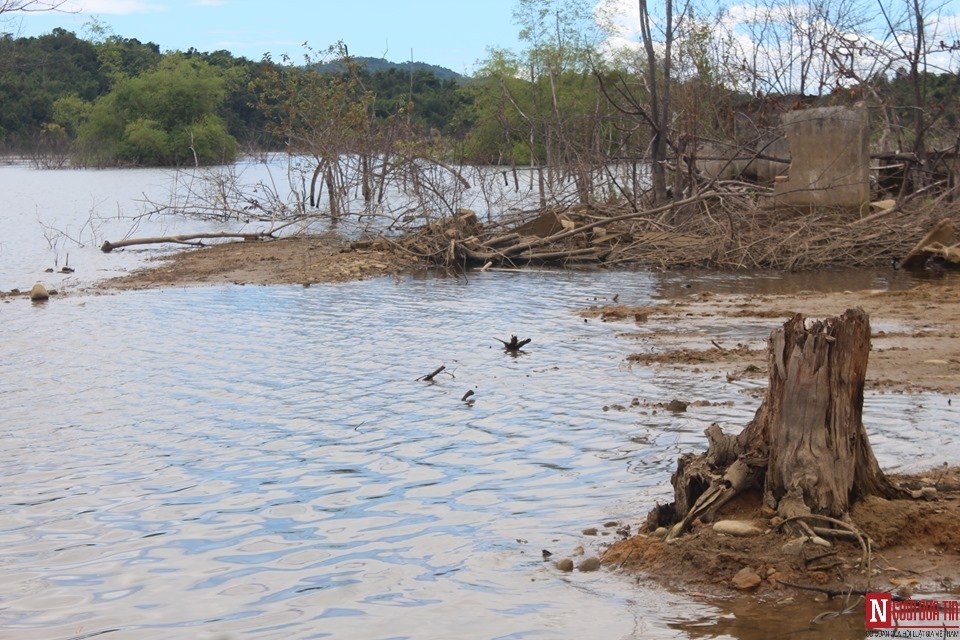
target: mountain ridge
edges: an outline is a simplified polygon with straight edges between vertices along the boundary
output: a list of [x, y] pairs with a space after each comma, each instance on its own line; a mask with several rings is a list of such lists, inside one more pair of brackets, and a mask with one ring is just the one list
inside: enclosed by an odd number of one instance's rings
[[[429, 72], [441, 80], [448, 80], [461, 81], [464, 76], [448, 68], [419, 61], [407, 62], [394, 62], [381, 58], [366, 56], [351, 56], [351, 60], [372, 74], [397, 69], [407, 72], [411, 70]], [[344, 63], [339, 60], [318, 64], [314, 67], [318, 72], [337, 73], [344, 71]]]

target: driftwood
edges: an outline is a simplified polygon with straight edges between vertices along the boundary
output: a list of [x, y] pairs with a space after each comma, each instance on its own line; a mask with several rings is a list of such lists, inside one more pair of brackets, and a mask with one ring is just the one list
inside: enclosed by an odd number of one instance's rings
[[[474, 212], [463, 208], [417, 227], [400, 227], [400, 236], [383, 235], [369, 242], [444, 268], [514, 268], [530, 264], [601, 263], [610, 266], [627, 265], [660, 268], [702, 267], [734, 270], [764, 268], [792, 270], [837, 267], [888, 266], [896, 258], [907, 255], [922, 235], [944, 218], [960, 222], [960, 204], [940, 199], [922, 204], [920, 209], [903, 202], [866, 217], [846, 209], [772, 208], [763, 207], [764, 188], [734, 181], [718, 181], [696, 195], [645, 209], [637, 203], [614, 202], [567, 206], [563, 204], [529, 211], [505, 213], [496, 221], [482, 223]], [[269, 231], [253, 234], [222, 232], [104, 242], [103, 251], [126, 246], [164, 242], [186, 243], [209, 238], [265, 239], [278, 237], [280, 229], [305, 221], [301, 216]], [[929, 237], [919, 248], [944, 246], [938, 258], [947, 262], [960, 251], [944, 238]], [[923, 264], [932, 253], [907, 258], [904, 265]], [[426, 213], [411, 218], [424, 220]]]
[[905, 269], [923, 268], [928, 259], [937, 255], [937, 249], [950, 246], [956, 243], [956, 227], [952, 219], [947, 218], [942, 220], [922, 238], [906, 256], [900, 261], [900, 266]]
[[169, 243], [198, 245], [193, 240], [212, 239], [241, 239], [245, 241], [253, 241], [273, 237], [269, 232], [255, 233], [215, 232], [187, 234], [169, 236], [134, 238], [115, 242], [105, 241], [100, 248], [102, 252], [109, 253], [115, 249], [131, 246], [151, 244], [158, 244]]
[[716, 424], [706, 430], [709, 446], [707, 454], [681, 456], [673, 478], [674, 504], [656, 509], [648, 519], [649, 525], [672, 526], [666, 539], [682, 535], [694, 520], [710, 521], [724, 504], [740, 493], [751, 488], [762, 490], [765, 504], [787, 519], [802, 520], [806, 517], [831, 524], [847, 515], [852, 503], [872, 494], [891, 499], [910, 495], [892, 484], [881, 471], [872, 451], [862, 420], [863, 389], [870, 344], [869, 318], [862, 309], [851, 309], [839, 317], [810, 323], [798, 314], [769, 336], [769, 381], [765, 397], [753, 420], [736, 436], [724, 434]]
[[442, 365], [436, 369], [432, 372], [416, 379], [416, 381], [422, 381], [433, 382], [436, 375], [437, 375], [446, 369], [445, 365]]
[[105, 241], [101, 247], [101, 251], [108, 253], [115, 249], [131, 246], [151, 244], [161, 244], [165, 243], [188, 244], [192, 246], [202, 246], [202, 243], [191, 242], [195, 240], [212, 239], [238, 239], [246, 241], [273, 239], [277, 238], [279, 233], [288, 227], [302, 223], [302, 219], [295, 219], [266, 230], [253, 233], [231, 232], [227, 231], [215, 232], [209, 232], [168, 236], [136, 238], [127, 239], [115, 242]]
[[728, 269], [772, 268], [793, 270], [832, 267], [885, 266], [908, 253], [919, 237], [944, 216], [960, 221], [960, 204], [945, 202], [926, 203], [921, 210], [897, 203], [874, 215], [861, 216], [847, 209], [769, 208], [762, 206], [763, 188], [725, 180], [714, 184], [710, 190], [656, 207], [633, 210], [633, 205], [600, 203], [539, 209], [505, 217], [501, 222], [460, 224], [454, 215], [409, 231], [395, 241], [396, 250], [445, 267], [468, 268], [517, 267], [530, 264], [602, 263], [608, 265], [643, 265], [662, 268], [697, 267]]

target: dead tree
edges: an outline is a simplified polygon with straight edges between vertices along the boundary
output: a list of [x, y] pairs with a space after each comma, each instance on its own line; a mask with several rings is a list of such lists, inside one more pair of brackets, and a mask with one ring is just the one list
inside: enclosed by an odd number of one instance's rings
[[750, 488], [762, 490], [765, 505], [776, 510], [784, 519], [813, 514], [835, 518], [845, 518], [852, 503], [872, 494], [887, 498], [906, 497], [907, 493], [892, 484], [881, 471], [871, 448], [862, 420], [863, 389], [870, 346], [870, 328], [868, 315], [860, 307], [824, 321], [807, 322], [799, 313], [769, 337], [769, 381], [765, 396], [753, 419], [738, 436], [725, 435], [716, 424], [707, 429], [709, 447], [706, 454], [682, 456], [672, 480], [675, 500], [672, 505], [657, 508], [651, 515], [650, 525], [673, 525], [668, 537], [680, 536], [695, 519], [710, 521], [719, 509], [736, 495]]

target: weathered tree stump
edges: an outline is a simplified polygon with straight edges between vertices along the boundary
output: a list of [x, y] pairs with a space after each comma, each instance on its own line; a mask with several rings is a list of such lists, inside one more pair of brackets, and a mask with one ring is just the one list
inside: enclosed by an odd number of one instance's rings
[[723, 505], [740, 492], [750, 488], [762, 489], [765, 503], [786, 518], [812, 514], [840, 518], [846, 516], [852, 503], [866, 496], [904, 497], [905, 492], [891, 484], [878, 466], [862, 421], [863, 390], [870, 347], [870, 328], [868, 314], [858, 308], [824, 321], [807, 322], [799, 313], [769, 336], [769, 381], [766, 394], [754, 418], [738, 436], [725, 435], [716, 424], [707, 429], [709, 447], [706, 455], [682, 455], [672, 479], [675, 500], [672, 506], [655, 509], [648, 520], [651, 525], [674, 525], [668, 537], [681, 535], [695, 519], [709, 521]]

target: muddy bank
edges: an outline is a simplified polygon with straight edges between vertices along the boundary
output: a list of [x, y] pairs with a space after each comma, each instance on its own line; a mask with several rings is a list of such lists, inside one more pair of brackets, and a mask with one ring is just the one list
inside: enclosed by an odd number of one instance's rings
[[[634, 524], [638, 534], [609, 545], [601, 559], [607, 567], [634, 572], [640, 578], [688, 591], [716, 594], [747, 593], [767, 598], [834, 598], [846, 592], [894, 590], [901, 594], [956, 594], [960, 588], [960, 538], [955, 523], [960, 515], [960, 471], [944, 466], [916, 476], [892, 476], [893, 483], [913, 493], [912, 498], [888, 500], [873, 496], [859, 502], [850, 510], [848, 524], [863, 538], [816, 539], [786, 532], [783, 518], [763, 504], [758, 490], [744, 493], [722, 508], [711, 522], [694, 521], [691, 533], [665, 543], [666, 530], [658, 527], [653, 516]], [[762, 386], [740, 384], [744, 377], [764, 381], [768, 376], [768, 338], [770, 331], [798, 313], [810, 318], [824, 318], [858, 306], [870, 315], [872, 331], [866, 386], [882, 393], [919, 391], [941, 393], [945, 406], [960, 389], [960, 345], [955, 320], [960, 309], [960, 287], [947, 279], [917, 285], [905, 291], [848, 291], [830, 294], [806, 292], [788, 295], [721, 295], [703, 292], [650, 307], [598, 306], [580, 312], [582, 316], [616, 324], [632, 351], [627, 360], [638, 365], [677, 370], [710, 380], [709, 384], [731, 384], [762, 394]]]
[[306, 285], [325, 282], [340, 282], [389, 275], [410, 273], [418, 268], [418, 260], [413, 256], [394, 250], [386, 243], [359, 246], [333, 234], [273, 240], [223, 243], [161, 255], [155, 258], [156, 265], [101, 283], [100, 289], [137, 289], [204, 284], [237, 284], [241, 285], [300, 284]]
[[[850, 513], [850, 522], [872, 541], [867, 552], [858, 541], [810, 541], [785, 533], [779, 525], [782, 520], [763, 507], [758, 492], [745, 494], [724, 507], [713, 524], [697, 523], [691, 533], [665, 544], [661, 532], [645, 531], [609, 545], [601, 559], [607, 567], [636, 573], [639, 579], [650, 580], [677, 589], [724, 595], [741, 592], [778, 599], [792, 594], [821, 600], [851, 591], [895, 591], [902, 595], [960, 593], [960, 533], [955, 525], [960, 514], [960, 475], [957, 468], [941, 468], [916, 476], [895, 476], [891, 479], [905, 486], [929, 485], [939, 489], [927, 499], [889, 500], [872, 497], [856, 505]], [[751, 524], [753, 529], [749, 534], [722, 532], [730, 521]]]
[[[717, 295], [706, 292], [648, 307], [598, 306], [581, 312], [586, 317], [617, 323], [621, 335], [632, 343], [628, 362], [669, 368], [706, 376], [721, 383], [749, 379], [764, 380], [767, 376], [767, 338], [770, 331], [797, 313], [813, 318], [824, 318], [854, 307], [862, 307], [870, 316], [873, 334], [866, 384], [868, 389], [888, 391], [929, 391], [953, 394], [960, 390], [960, 332], [955, 320], [960, 316], [960, 284], [947, 281], [923, 283], [904, 291], [850, 291], [834, 293], [800, 292], [795, 294]], [[736, 341], [725, 336], [736, 335]]]

